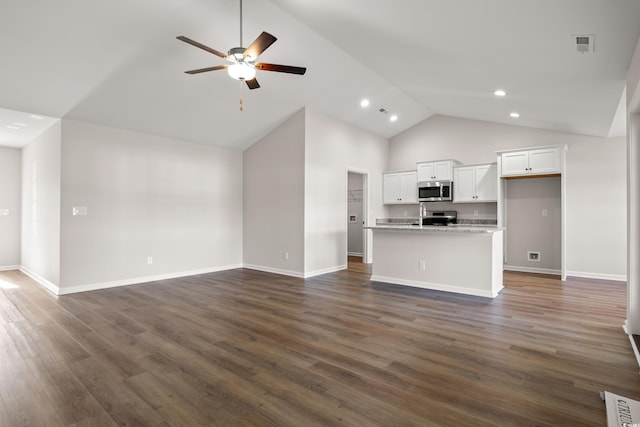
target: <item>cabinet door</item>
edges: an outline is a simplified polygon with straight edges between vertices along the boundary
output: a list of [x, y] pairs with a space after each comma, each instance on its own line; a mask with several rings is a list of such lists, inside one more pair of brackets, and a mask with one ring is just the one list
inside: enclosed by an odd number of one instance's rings
[[389, 174], [383, 174], [383, 204], [391, 204], [398, 203], [400, 198], [400, 175], [396, 173]]
[[529, 152], [525, 151], [509, 153], [503, 153], [501, 157], [502, 161], [501, 174], [502, 176], [523, 175], [528, 174], [529, 162]]
[[468, 167], [458, 167], [453, 170], [454, 177], [453, 181], [453, 195], [454, 193], [453, 202], [471, 202], [475, 201], [475, 167], [472, 166]]
[[417, 172], [406, 172], [400, 174], [399, 178], [400, 198], [402, 203], [417, 203]]
[[434, 163], [421, 163], [417, 165], [417, 176], [418, 182], [433, 181], [435, 177]]
[[439, 181], [442, 180], [452, 181], [452, 163], [449, 161], [445, 161], [443, 162], [437, 162], [433, 164], [434, 179]]
[[539, 174], [560, 173], [560, 153], [559, 149], [554, 147], [555, 148], [531, 150], [529, 153], [529, 173], [534, 174]]
[[490, 165], [480, 165], [475, 167], [475, 201], [480, 202], [493, 202], [497, 201], [497, 165], [494, 164]]

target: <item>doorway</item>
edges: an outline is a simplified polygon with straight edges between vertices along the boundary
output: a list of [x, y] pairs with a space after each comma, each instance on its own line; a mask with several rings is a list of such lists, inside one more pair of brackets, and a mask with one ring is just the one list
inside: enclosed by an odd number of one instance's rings
[[369, 230], [365, 230], [364, 227], [367, 223], [368, 216], [367, 189], [368, 176], [366, 172], [349, 170], [347, 172], [347, 219], [347, 265], [352, 264], [355, 262], [366, 263], [369, 257], [368, 238]]

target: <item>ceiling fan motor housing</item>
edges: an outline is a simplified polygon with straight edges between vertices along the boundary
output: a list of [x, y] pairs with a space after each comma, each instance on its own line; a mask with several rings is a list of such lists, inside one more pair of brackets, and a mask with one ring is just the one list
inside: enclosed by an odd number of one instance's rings
[[230, 59], [237, 61], [242, 60], [244, 57], [244, 53], [246, 49], [247, 48], [239, 47], [233, 47], [235, 48], [231, 48], [228, 52]]

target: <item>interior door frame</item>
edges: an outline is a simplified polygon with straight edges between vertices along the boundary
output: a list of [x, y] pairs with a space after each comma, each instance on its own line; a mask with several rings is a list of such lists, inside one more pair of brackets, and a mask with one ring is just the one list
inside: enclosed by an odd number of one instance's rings
[[363, 196], [362, 205], [363, 209], [361, 221], [363, 228], [363, 246], [362, 244], [363, 253], [362, 257], [363, 263], [370, 264], [372, 263], [372, 252], [371, 248], [372, 236], [372, 230], [364, 228], [370, 224], [369, 187], [369, 172], [362, 169], [347, 167], [345, 174], [345, 189], [344, 193], [345, 197], [345, 211], [344, 215], [345, 225], [345, 238], [344, 242], [345, 248], [345, 265], [348, 265], [348, 226], [349, 222], [348, 213], [348, 209], [349, 173], [352, 173], [362, 175], [362, 192]]

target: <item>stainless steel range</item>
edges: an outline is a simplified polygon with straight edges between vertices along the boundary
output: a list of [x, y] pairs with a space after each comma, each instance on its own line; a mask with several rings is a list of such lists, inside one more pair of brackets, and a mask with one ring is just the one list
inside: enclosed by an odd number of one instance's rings
[[435, 226], [446, 226], [457, 223], [457, 211], [430, 211], [421, 209], [421, 213], [422, 225]]

